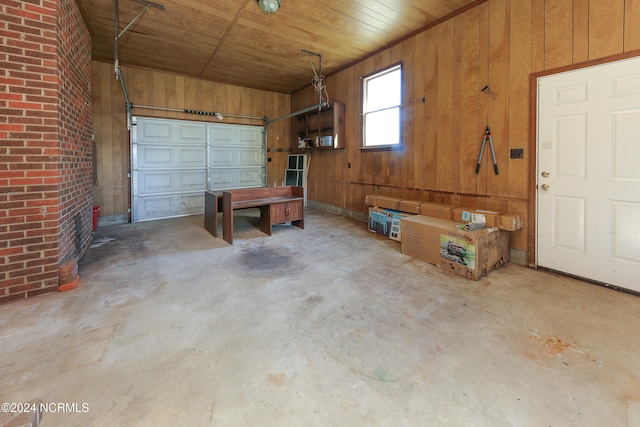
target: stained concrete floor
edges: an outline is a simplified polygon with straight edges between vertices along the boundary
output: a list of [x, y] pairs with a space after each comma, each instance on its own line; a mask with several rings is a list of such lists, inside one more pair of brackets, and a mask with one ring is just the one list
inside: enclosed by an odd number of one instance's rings
[[77, 404], [59, 412], [44, 414], [41, 426], [368, 426], [640, 426], [640, 297], [507, 263], [476, 283], [402, 255], [398, 243], [368, 234], [365, 224], [308, 208], [304, 231], [287, 225], [276, 226], [270, 238], [255, 229], [256, 216], [250, 210], [240, 211], [233, 246], [205, 232], [202, 216], [102, 227], [95, 234], [95, 244], [80, 263], [81, 287], [0, 306], [0, 402], [25, 402], [37, 397], [48, 403]]

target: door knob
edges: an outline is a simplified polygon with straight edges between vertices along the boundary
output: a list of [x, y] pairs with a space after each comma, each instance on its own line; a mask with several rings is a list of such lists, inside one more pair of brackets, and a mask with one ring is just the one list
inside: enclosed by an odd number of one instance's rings
[[550, 176], [550, 173], [546, 171], [544, 171], [541, 173], [542, 177], [547, 178]]
[[550, 185], [547, 184], [543, 184], [541, 187], [542, 190], [546, 191], [550, 189]]

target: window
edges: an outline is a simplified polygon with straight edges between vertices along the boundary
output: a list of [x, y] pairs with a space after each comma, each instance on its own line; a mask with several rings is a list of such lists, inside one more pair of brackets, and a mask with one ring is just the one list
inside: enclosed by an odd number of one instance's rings
[[401, 146], [401, 117], [402, 95], [402, 64], [397, 64], [384, 70], [363, 78], [363, 148], [389, 148]]

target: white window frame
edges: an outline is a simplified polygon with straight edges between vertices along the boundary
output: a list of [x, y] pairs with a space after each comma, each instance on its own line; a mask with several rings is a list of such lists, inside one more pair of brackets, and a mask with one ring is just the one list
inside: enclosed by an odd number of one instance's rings
[[[361, 149], [368, 150], [378, 150], [401, 149], [403, 145], [402, 136], [402, 112], [403, 86], [402, 82], [403, 78], [403, 64], [401, 62], [392, 65], [366, 76], [362, 76], [362, 145]], [[399, 73], [399, 82], [398, 93], [393, 96], [396, 100], [391, 100], [390, 104], [379, 105], [370, 109], [368, 104], [369, 92], [369, 83], [379, 78], [384, 77], [396, 72]], [[395, 116], [394, 112], [397, 112], [397, 134], [387, 127], [386, 127], [382, 133], [380, 129], [370, 128], [372, 133], [377, 136], [387, 133], [394, 133], [385, 141], [375, 140], [371, 135], [367, 135], [367, 120], [374, 118], [373, 123], [380, 123], [380, 117], [387, 115]], [[392, 122], [395, 125], [395, 117]]]

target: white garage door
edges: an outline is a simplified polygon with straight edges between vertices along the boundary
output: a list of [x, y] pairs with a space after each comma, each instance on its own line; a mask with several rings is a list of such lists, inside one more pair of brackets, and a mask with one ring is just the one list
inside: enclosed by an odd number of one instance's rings
[[204, 191], [263, 186], [265, 166], [262, 138], [262, 127], [134, 117], [131, 133], [132, 151], [132, 204], [133, 222], [204, 213]]

